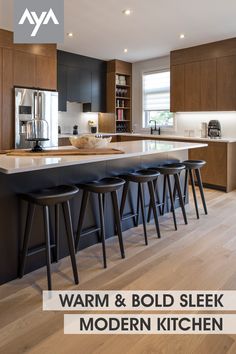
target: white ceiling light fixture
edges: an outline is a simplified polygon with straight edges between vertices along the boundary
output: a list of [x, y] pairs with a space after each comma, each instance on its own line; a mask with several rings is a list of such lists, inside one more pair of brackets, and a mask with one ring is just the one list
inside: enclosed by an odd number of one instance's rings
[[185, 34], [181, 33], [183, 34], [180, 34], [180, 39], [184, 39], [185, 38]]
[[128, 49], [126, 47], [124, 50], [124, 53], [127, 53], [128, 51]]
[[132, 12], [131, 9], [125, 9], [121, 12], [125, 15], [128, 16], [130, 16]]
[[73, 38], [73, 34], [74, 33], [71, 32], [67, 33], [67, 36], [71, 38], [72, 36]]

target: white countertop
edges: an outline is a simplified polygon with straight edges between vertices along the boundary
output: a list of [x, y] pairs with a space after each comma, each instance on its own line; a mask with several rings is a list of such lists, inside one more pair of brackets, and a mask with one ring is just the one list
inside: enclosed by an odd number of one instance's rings
[[[38, 157], [34, 155], [34, 157], [19, 157], [0, 155], [0, 172], [7, 174], [19, 173], [52, 168], [61, 167], [105, 161], [133, 157], [170, 152], [198, 148], [206, 146], [208, 144], [191, 143], [168, 141], [146, 140], [139, 141], [132, 141], [109, 144], [113, 147], [124, 151], [124, 154], [104, 155], [91, 155], [51, 157]], [[58, 150], [67, 148], [71, 150], [72, 146], [66, 147], [59, 147]]]
[[[187, 136], [164, 134], [159, 135], [155, 135], [140, 133], [103, 133], [98, 132], [97, 134], [108, 135], [113, 136], [120, 136], [118, 135], [129, 136], [146, 137], [150, 138], [151, 137], [156, 140], [157, 139], [164, 140], [173, 139], [187, 141], [211, 142], [234, 143], [236, 142], [236, 138], [228, 137], [223, 137], [219, 139], [205, 138], [198, 137], [194, 136], [193, 137]], [[70, 134], [61, 134], [57, 137], [62, 138], [68, 138], [74, 135]], [[77, 135], [87, 135], [92, 133], [81, 133]]]

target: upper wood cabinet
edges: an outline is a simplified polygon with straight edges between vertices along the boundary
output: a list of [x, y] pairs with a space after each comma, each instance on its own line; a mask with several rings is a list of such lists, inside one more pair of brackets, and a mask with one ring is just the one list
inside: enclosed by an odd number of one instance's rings
[[175, 65], [171, 67], [171, 111], [181, 112], [185, 110], [185, 66], [182, 64], [178, 64], [180, 65]]
[[217, 61], [217, 110], [221, 111], [236, 110], [236, 55], [226, 57], [218, 58]]
[[236, 38], [227, 40], [171, 52], [171, 112], [198, 111], [229, 111], [236, 110]]
[[216, 77], [216, 59], [208, 59], [210, 60], [205, 60], [201, 61], [201, 90], [200, 88], [201, 94], [201, 110], [204, 111], [216, 111], [216, 87], [217, 82]]
[[197, 111], [201, 105], [201, 66], [200, 62], [195, 62], [193, 63], [189, 63], [185, 65], [185, 100], [184, 98], [185, 104], [185, 111]]
[[37, 55], [36, 58], [36, 87], [44, 89], [55, 90], [57, 89], [57, 63], [55, 58], [45, 56]]
[[35, 73], [36, 58], [34, 54], [26, 53], [19, 51], [14, 51], [14, 84], [17, 86], [34, 87], [36, 86]]

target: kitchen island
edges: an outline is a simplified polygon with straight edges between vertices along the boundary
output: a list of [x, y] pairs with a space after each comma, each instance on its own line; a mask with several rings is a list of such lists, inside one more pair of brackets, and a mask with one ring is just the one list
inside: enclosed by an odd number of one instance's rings
[[[75, 184], [94, 180], [109, 176], [116, 176], [142, 168], [152, 167], [169, 162], [180, 161], [188, 158], [188, 150], [202, 148], [207, 144], [149, 140], [112, 143], [112, 147], [122, 150], [124, 154], [108, 155], [99, 155], [48, 157], [41, 157], [33, 155], [29, 157], [19, 157], [0, 155], [0, 218], [1, 222], [0, 243], [0, 285], [17, 277], [19, 256], [22, 240], [26, 216], [26, 203], [21, 201], [18, 196], [19, 194], [63, 184]], [[43, 243], [43, 232], [42, 213], [41, 209], [37, 207], [35, 221], [33, 227], [32, 247]], [[32, 256], [27, 260], [26, 273], [45, 265], [44, 252]], [[85, 227], [92, 227], [97, 221], [97, 207], [95, 201], [91, 198], [86, 220]], [[81, 199], [80, 193], [71, 203], [74, 232], [76, 229]], [[60, 259], [68, 254], [65, 236], [65, 229], [62, 221], [60, 240]], [[80, 247], [83, 248], [98, 242], [97, 232], [81, 239]], [[106, 226], [107, 237], [114, 236], [113, 222], [108, 222]], [[123, 225], [124, 230], [133, 227], [131, 220], [127, 220]], [[107, 220], [112, 221], [111, 208], [107, 207]], [[132, 193], [131, 202], [135, 203], [136, 197], [135, 188]], [[53, 220], [51, 220], [51, 228], [53, 231]], [[160, 178], [160, 189], [162, 183]]]

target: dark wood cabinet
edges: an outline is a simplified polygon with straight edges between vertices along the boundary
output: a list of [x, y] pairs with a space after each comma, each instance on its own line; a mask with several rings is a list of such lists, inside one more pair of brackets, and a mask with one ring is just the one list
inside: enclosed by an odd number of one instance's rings
[[185, 110], [185, 68], [183, 64], [178, 64], [180, 65], [175, 65], [171, 67], [171, 89], [172, 87], [171, 96], [171, 111], [174, 111], [181, 112]]
[[185, 99], [184, 97], [185, 105], [185, 111], [197, 111], [201, 105], [201, 66], [200, 62], [195, 62], [193, 63], [189, 63], [185, 65]]
[[68, 101], [83, 103], [86, 103], [91, 102], [92, 98], [92, 76], [90, 71], [86, 70], [80, 70], [79, 68], [75, 67], [68, 67], [67, 72], [67, 97]]
[[[171, 52], [171, 112], [192, 111], [236, 111], [236, 38], [226, 40], [184, 49]], [[184, 86], [183, 83], [183, 76], [184, 78]], [[183, 90], [184, 92], [184, 100], [183, 97]]]
[[57, 73], [58, 77], [57, 78], [58, 87], [57, 85], [58, 95], [58, 110], [63, 112], [67, 111], [67, 67], [63, 65], [58, 64]]
[[66, 101], [77, 102], [84, 103], [84, 112], [105, 112], [106, 96], [106, 62], [98, 59], [83, 56], [62, 51], [57, 51], [58, 61], [58, 80], [59, 102], [59, 110], [66, 111]]
[[14, 83], [16, 86], [31, 87], [36, 87], [36, 57], [34, 54], [22, 52], [20, 51], [14, 51], [14, 70], [13, 68], [14, 74]]
[[226, 57], [218, 58], [217, 61], [217, 110], [224, 111], [236, 111], [236, 55]]
[[204, 111], [215, 111], [217, 110], [216, 103], [216, 96], [217, 80], [216, 63], [216, 59], [211, 59], [209, 60], [205, 60], [201, 62], [201, 91], [200, 89], [201, 95], [201, 110]]
[[54, 57], [50, 57], [38, 55], [37, 57], [36, 55], [36, 87], [44, 89], [55, 90], [57, 89], [57, 63]]

